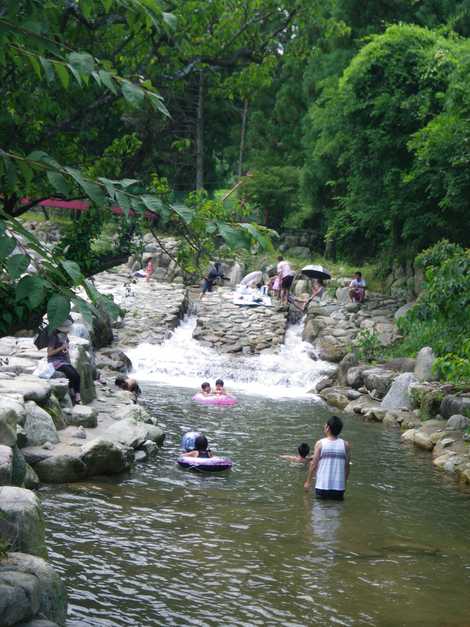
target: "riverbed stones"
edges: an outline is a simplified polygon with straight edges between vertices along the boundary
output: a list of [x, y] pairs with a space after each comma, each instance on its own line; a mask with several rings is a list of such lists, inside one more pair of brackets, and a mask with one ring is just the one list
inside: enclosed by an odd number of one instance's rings
[[19, 552], [10, 552], [5, 559], [0, 560], [0, 624], [4, 627], [27, 625], [42, 627], [53, 625], [66, 626], [67, 600], [65, 586], [59, 576], [48, 563], [39, 557]]
[[0, 443], [10, 447], [15, 445], [17, 440], [17, 424], [20, 420], [24, 420], [24, 406], [15, 400], [5, 397], [0, 399]]
[[114, 442], [118, 442], [123, 445], [132, 448], [137, 449], [147, 440], [152, 440], [158, 444], [162, 444], [165, 436], [162, 430], [158, 427], [138, 421], [131, 418], [127, 418], [116, 422], [107, 429], [103, 435], [103, 437]]
[[320, 396], [326, 401], [328, 405], [337, 408], [341, 410], [345, 408], [349, 403], [351, 399], [348, 396], [349, 388], [336, 387], [332, 387], [324, 389], [319, 392]]
[[0, 445], [0, 485], [11, 485], [13, 476], [13, 451], [10, 446]]
[[412, 405], [409, 389], [411, 384], [416, 382], [417, 380], [414, 374], [410, 373], [402, 373], [394, 380], [389, 390], [382, 401], [382, 407], [389, 410], [410, 409]]
[[81, 453], [81, 460], [85, 463], [88, 475], [92, 476], [104, 474], [117, 474], [128, 470], [131, 466], [133, 459], [133, 453], [110, 441], [103, 438], [97, 438], [82, 446]]
[[362, 371], [362, 377], [364, 384], [368, 391], [372, 393], [375, 398], [382, 399], [387, 393], [391, 386], [396, 374], [394, 371], [381, 368], [369, 368]]
[[59, 439], [54, 422], [49, 414], [33, 401], [29, 401], [25, 404], [26, 414], [26, 419], [24, 425], [24, 429], [26, 433], [27, 441], [27, 446], [33, 446], [45, 444], [46, 442], [55, 443], [59, 441]]
[[46, 457], [37, 463], [32, 465], [40, 480], [45, 483], [63, 483], [80, 481], [86, 478], [88, 474], [86, 465], [80, 457], [79, 451], [76, 452], [52, 455]]
[[462, 415], [470, 417], [470, 394], [464, 394], [460, 395], [447, 395], [442, 401], [440, 407], [440, 414], [447, 419], [456, 414]]
[[446, 429], [454, 431], [455, 430], [464, 430], [470, 425], [470, 420], [466, 416], [455, 414], [448, 419], [446, 425]]
[[6, 380], [0, 379], [0, 397], [4, 395], [15, 395], [19, 396], [26, 401], [31, 400], [37, 402], [45, 401], [49, 396], [51, 392], [51, 387], [48, 382], [32, 375], [22, 375], [12, 379], [8, 379]]
[[75, 426], [80, 426], [88, 428], [93, 428], [97, 426], [97, 412], [95, 408], [90, 406], [81, 405], [77, 405], [73, 407], [71, 412], [67, 414], [66, 420], [68, 425]]
[[45, 540], [44, 522], [40, 502], [36, 495], [31, 491], [23, 488], [3, 485], [0, 489], [0, 534], [9, 544], [12, 549], [43, 557], [47, 555]]

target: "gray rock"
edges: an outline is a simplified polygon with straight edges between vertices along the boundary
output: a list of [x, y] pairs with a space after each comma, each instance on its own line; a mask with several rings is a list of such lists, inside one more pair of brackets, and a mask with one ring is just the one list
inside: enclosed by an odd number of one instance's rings
[[65, 586], [58, 575], [48, 563], [39, 557], [18, 552], [13, 552], [0, 562], [0, 624], [6, 627], [13, 625], [19, 627], [18, 621], [29, 621], [19, 625], [38, 627], [47, 627], [51, 625], [66, 626], [67, 601]]
[[381, 404], [383, 408], [391, 410], [410, 409], [412, 405], [411, 396], [410, 398], [409, 389], [410, 385], [417, 382], [415, 375], [411, 373], [402, 373], [395, 379], [386, 395], [383, 399]]
[[374, 391], [377, 398], [382, 399], [387, 393], [396, 375], [395, 371], [379, 368], [371, 368], [363, 370], [362, 375], [365, 387], [371, 392]]
[[365, 366], [356, 366], [351, 368], [347, 372], [346, 379], [346, 383], [352, 387], [358, 389], [363, 386], [364, 381], [362, 372], [368, 368]]
[[92, 362], [90, 351], [90, 345], [88, 341], [84, 339], [74, 337], [71, 343], [71, 359], [72, 365], [76, 368], [80, 375], [81, 381], [81, 399], [83, 403], [88, 404], [96, 397], [96, 393], [93, 376], [94, 370], [94, 366]]
[[123, 472], [130, 468], [133, 458], [131, 451], [127, 451], [113, 442], [102, 438], [98, 438], [91, 441], [82, 447], [81, 459], [86, 465], [88, 476], [115, 474]]
[[397, 321], [402, 317], [406, 315], [415, 304], [414, 302], [412, 303], [408, 303], [402, 306], [398, 309], [396, 311], [394, 315], [394, 320]]
[[358, 365], [358, 360], [356, 354], [352, 352], [346, 354], [339, 364], [337, 374], [338, 382], [344, 385], [347, 384], [347, 374], [350, 368], [354, 367]]
[[162, 430], [157, 427], [133, 420], [131, 417], [127, 419], [121, 420], [112, 425], [104, 432], [103, 437], [114, 442], [118, 442], [127, 447], [134, 448], [139, 448], [146, 440], [150, 440], [154, 441], [158, 444], [162, 444], [165, 436]]
[[50, 415], [57, 430], [65, 429], [66, 423], [63, 412], [62, 408], [59, 401], [53, 393], [48, 400], [42, 404], [42, 408]]
[[414, 373], [419, 381], [432, 381], [437, 379], [436, 375], [432, 372], [433, 365], [436, 359], [431, 347], [423, 347], [418, 353], [416, 359], [416, 363]]
[[63, 401], [67, 397], [69, 396], [69, 391], [68, 380], [62, 377], [53, 377], [49, 379], [49, 383], [52, 389], [52, 392], [56, 397], [59, 401]]
[[88, 428], [95, 428], [97, 425], [97, 411], [92, 407], [81, 405], [77, 405], [73, 407], [71, 414], [67, 414], [66, 421], [68, 425], [76, 426], [80, 426]]
[[470, 420], [466, 417], [462, 415], [456, 414], [452, 416], [447, 420], [446, 430], [464, 430], [470, 425]]
[[323, 336], [317, 341], [319, 359], [323, 360], [338, 363], [344, 358], [348, 351], [348, 347], [332, 336]]
[[0, 397], [6, 394], [14, 394], [19, 395], [25, 400], [30, 400], [40, 402], [45, 401], [49, 396], [51, 392], [51, 386], [48, 382], [32, 375], [22, 375], [14, 379], [4, 380], [0, 380]]
[[87, 468], [85, 464], [80, 458], [78, 451], [76, 454], [66, 454], [52, 455], [35, 464], [34, 468], [41, 482], [48, 483], [63, 483], [74, 482], [82, 480], [87, 476]]
[[350, 400], [347, 395], [348, 390], [344, 388], [333, 387], [324, 389], [320, 392], [320, 396], [331, 406], [335, 407], [342, 410], [348, 405]]
[[412, 358], [408, 358], [404, 357], [405, 358], [394, 358], [386, 361], [383, 365], [385, 368], [399, 372], [414, 372], [416, 360]]
[[0, 445], [0, 485], [12, 485], [13, 469], [13, 451], [11, 447], [3, 445]]
[[443, 418], [447, 419], [456, 414], [462, 415], [470, 417], [470, 395], [449, 395], [445, 396], [441, 403], [440, 409], [440, 413], [443, 417]]
[[17, 406], [18, 406], [17, 402], [7, 398], [2, 398], [0, 401], [0, 444], [8, 446], [15, 446], [17, 439], [17, 421], [18, 417]]
[[26, 433], [28, 446], [32, 446], [41, 445], [47, 442], [58, 443], [59, 439], [55, 425], [50, 415], [33, 401], [30, 401], [25, 404], [26, 412], [26, 418], [24, 428]]
[[12, 448], [13, 455], [12, 474], [12, 485], [22, 487], [24, 482], [27, 466], [24, 456], [21, 450], [16, 446]]
[[349, 295], [349, 287], [341, 287], [336, 289], [336, 298], [339, 304], [343, 304], [345, 305], [350, 303], [351, 301]]
[[2, 363], [0, 360], [0, 372], [10, 372], [16, 375], [27, 374], [32, 374], [38, 365], [36, 361], [32, 359], [28, 359], [23, 357], [8, 357], [8, 363]]
[[26, 470], [23, 482], [24, 487], [29, 490], [35, 490], [39, 488], [40, 484], [39, 478], [37, 474], [32, 467], [28, 464], [26, 464]]
[[7, 539], [12, 549], [46, 558], [47, 554], [45, 542], [44, 522], [40, 502], [36, 495], [29, 490], [20, 487], [4, 486], [0, 488], [0, 530], [2, 537]]

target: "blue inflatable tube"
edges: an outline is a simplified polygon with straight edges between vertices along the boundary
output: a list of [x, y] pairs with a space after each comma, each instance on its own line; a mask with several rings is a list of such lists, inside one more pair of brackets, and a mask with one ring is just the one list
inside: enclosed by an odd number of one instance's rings
[[228, 458], [215, 456], [208, 458], [202, 458], [187, 456], [183, 454], [177, 459], [177, 463], [182, 467], [188, 469], [194, 469], [214, 472], [227, 470], [232, 468], [233, 464], [232, 460]]

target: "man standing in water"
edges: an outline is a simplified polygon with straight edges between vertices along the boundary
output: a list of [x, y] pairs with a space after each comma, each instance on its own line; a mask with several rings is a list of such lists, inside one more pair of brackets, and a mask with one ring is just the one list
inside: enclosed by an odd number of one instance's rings
[[349, 475], [350, 465], [350, 447], [349, 443], [338, 437], [343, 427], [343, 423], [339, 417], [333, 415], [324, 426], [324, 433], [326, 437], [318, 441], [315, 445], [314, 454], [310, 463], [307, 478], [304, 484], [305, 490], [309, 490], [312, 484], [313, 476], [316, 472], [315, 494], [317, 498], [339, 500], [343, 500], [347, 480]]

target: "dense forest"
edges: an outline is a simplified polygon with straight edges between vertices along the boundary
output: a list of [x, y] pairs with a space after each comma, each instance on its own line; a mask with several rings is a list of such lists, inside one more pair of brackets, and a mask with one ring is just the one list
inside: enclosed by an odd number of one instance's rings
[[[470, 239], [468, 203], [470, 188], [470, 86], [467, 79], [470, 63], [470, 8], [465, 0], [101, 0], [4, 0], [0, 6], [0, 198], [3, 235], [0, 239], [3, 272], [18, 279], [28, 263], [24, 254], [11, 255], [13, 244], [5, 228], [22, 229], [17, 219], [42, 198], [89, 199], [92, 207], [77, 219], [50, 261], [52, 271], [60, 253], [67, 259], [42, 286], [34, 276], [23, 293], [34, 287], [35, 304], [58, 290], [67, 298], [66, 288], [95, 266], [91, 246], [109, 215], [111, 205], [122, 206], [127, 217], [117, 224], [119, 246], [125, 254], [138, 226], [129, 213], [155, 217], [156, 228], [173, 230], [183, 235], [182, 257], [190, 270], [208, 258], [221, 237], [230, 247], [270, 244], [266, 227], [280, 231], [287, 228], [312, 230], [319, 253], [352, 261], [406, 259], [443, 238], [467, 247]], [[217, 201], [217, 190], [229, 188], [240, 180], [237, 201], [228, 207]]]

